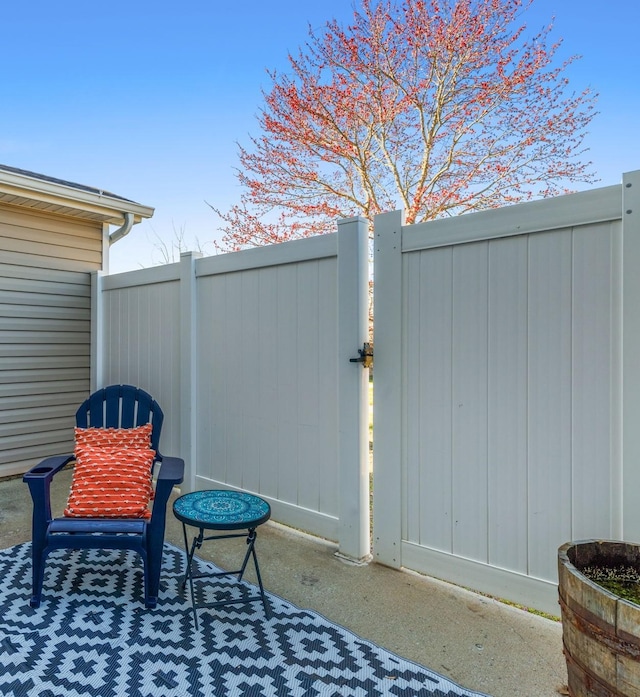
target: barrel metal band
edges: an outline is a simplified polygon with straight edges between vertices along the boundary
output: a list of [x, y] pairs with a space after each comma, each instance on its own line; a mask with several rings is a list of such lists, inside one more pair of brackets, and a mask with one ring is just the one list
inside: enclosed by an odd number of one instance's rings
[[589, 611], [582, 607], [576, 608], [574, 603], [569, 604], [560, 596], [560, 603], [562, 611], [566, 613], [568, 618], [571, 622], [579, 631], [609, 648], [612, 652], [636, 661], [640, 660], [640, 648], [636, 645], [623, 639], [595, 623], [589, 618], [585, 616]]

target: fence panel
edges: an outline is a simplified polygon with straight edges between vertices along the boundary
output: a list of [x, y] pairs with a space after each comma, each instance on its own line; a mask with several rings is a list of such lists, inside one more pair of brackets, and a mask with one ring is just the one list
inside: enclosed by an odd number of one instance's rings
[[623, 426], [620, 356], [622, 349], [622, 194], [619, 186], [409, 227], [398, 212], [376, 218], [375, 296], [376, 400], [374, 407], [374, 553], [378, 561], [394, 566], [405, 566], [557, 614], [556, 549], [567, 540], [594, 537], [615, 538], [633, 531], [621, 529], [623, 489], [619, 441]]
[[332, 257], [219, 273], [215, 272], [215, 258], [198, 271], [198, 337], [199, 373], [197, 421], [199, 433], [208, 434], [199, 443], [196, 488], [226, 485], [256, 492], [278, 502], [283, 514], [289, 507], [315, 515], [327, 536], [336, 540], [339, 515], [338, 469], [337, 358], [337, 290], [335, 240], [327, 239], [327, 249], [333, 248]]
[[180, 384], [180, 292], [179, 263], [170, 266], [147, 269], [110, 276], [97, 275], [94, 285], [94, 298], [98, 293], [100, 300], [93, 308], [95, 343], [100, 341], [100, 349], [95, 351], [93, 361], [93, 389], [106, 385], [119, 383], [136, 385], [148, 391], [160, 404], [165, 414], [161, 447], [168, 454], [177, 454], [180, 450], [180, 417], [181, 413]]

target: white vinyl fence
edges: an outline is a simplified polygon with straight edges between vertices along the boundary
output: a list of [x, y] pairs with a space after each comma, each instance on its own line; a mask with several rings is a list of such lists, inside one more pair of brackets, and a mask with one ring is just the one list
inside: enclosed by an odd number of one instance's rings
[[351, 361], [367, 337], [368, 299], [368, 236], [366, 220], [352, 219], [339, 222], [338, 233], [269, 247], [205, 258], [184, 254], [180, 263], [112, 276], [96, 275], [94, 298], [95, 386], [127, 382], [144, 388], [156, 398], [167, 416], [161, 444], [164, 452], [183, 456], [189, 468], [184, 490], [233, 487], [258, 494], [270, 502], [275, 520], [339, 542], [340, 553], [358, 559], [369, 555], [368, 426], [368, 371]]
[[[374, 559], [394, 567], [406, 567], [558, 615], [556, 549], [565, 542], [589, 537], [640, 540], [640, 171], [625, 175], [622, 185], [407, 227], [400, 212], [378, 216], [375, 223]], [[360, 218], [341, 221], [334, 235], [208, 258], [184, 255], [179, 264], [93, 279], [93, 387], [118, 382], [134, 383], [153, 393], [167, 414], [162, 450], [185, 457], [189, 470], [185, 489], [237, 487], [266, 497], [276, 520], [337, 541], [342, 554], [361, 559], [369, 553], [367, 370], [350, 361], [367, 338], [367, 224]]]
[[590, 538], [639, 539], [640, 397], [640, 171], [626, 175], [622, 185], [407, 227], [400, 212], [378, 216], [375, 227], [374, 555], [380, 563], [411, 568], [558, 615], [556, 549], [566, 541]]

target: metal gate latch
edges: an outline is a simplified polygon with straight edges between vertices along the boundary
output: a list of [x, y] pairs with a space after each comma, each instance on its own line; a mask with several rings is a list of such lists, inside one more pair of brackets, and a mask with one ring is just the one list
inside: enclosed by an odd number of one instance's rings
[[357, 358], [351, 358], [349, 362], [356, 363], [362, 363], [364, 368], [370, 368], [373, 364], [373, 344], [366, 342], [363, 345], [363, 349], [358, 349], [359, 357]]

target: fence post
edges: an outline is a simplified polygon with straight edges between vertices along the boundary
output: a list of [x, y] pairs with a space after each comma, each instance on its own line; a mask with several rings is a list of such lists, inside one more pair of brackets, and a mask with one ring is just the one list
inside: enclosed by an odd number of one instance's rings
[[104, 372], [105, 368], [105, 321], [104, 298], [104, 277], [110, 273], [109, 267], [110, 259], [109, 255], [110, 243], [109, 234], [110, 226], [106, 223], [102, 224], [102, 269], [91, 273], [91, 291], [90, 378], [90, 392], [92, 393], [105, 386], [104, 382], [105, 378]]
[[196, 260], [202, 256], [199, 252], [182, 252], [180, 258], [180, 391], [180, 456], [185, 460], [185, 477], [182, 486], [183, 493], [188, 493], [194, 490], [197, 467], [197, 433], [195, 421], [197, 392], [196, 357]]
[[374, 225], [374, 332], [375, 356], [374, 379], [374, 544], [374, 559], [381, 563], [398, 569], [401, 565], [401, 469], [403, 453], [402, 442], [402, 266], [402, 227], [404, 223], [404, 214], [401, 210], [375, 216]]
[[104, 386], [104, 356], [105, 348], [103, 280], [105, 274], [101, 271], [93, 271], [91, 275], [91, 300], [90, 359], [90, 392], [92, 393]]
[[338, 251], [338, 377], [339, 481], [340, 504], [339, 509], [340, 530], [339, 535], [339, 555], [361, 561], [370, 555], [370, 544], [368, 396], [369, 370], [360, 363], [349, 362], [352, 357], [358, 357], [358, 351], [368, 339], [368, 222], [365, 218], [357, 217], [338, 221], [337, 245]]
[[623, 496], [623, 539], [628, 541], [640, 539], [640, 508], [638, 504], [638, 494], [640, 490], [640, 416], [640, 320], [640, 170], [623, 174], [622, 197], [623, 266], [623, 385], [622, 444], [623, 462], [622, 466], [623, 480], [622, 486]]

